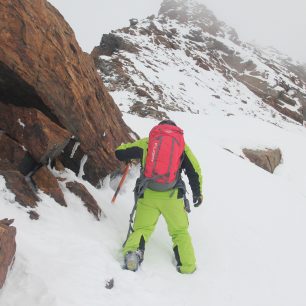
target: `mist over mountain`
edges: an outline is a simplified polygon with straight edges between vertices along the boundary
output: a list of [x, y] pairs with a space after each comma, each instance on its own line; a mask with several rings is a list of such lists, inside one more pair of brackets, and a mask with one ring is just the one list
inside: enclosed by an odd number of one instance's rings
[[[165, 117], [165, 110], [180, 110], [196, 113], [205, 112], [205, 104], [210, 103], [220, 104], [220, 100], [231, 107], [241, 108], [252, 116], [260, 116], [261, 111], [270, 112], [272, 117], [280, 114], [302, 124], [306, 117], [306, 69], [296, 61], [272, 48], [261, 49], [249, 43], [241, 41], [235, 30], [219, 20], [205, 5], [193, 1], [179, 0], [164, 0], [161, 5], [158, 15], [153, 15], [143, 20], [131, 20], [131, 25], [102, 36], [101, 43], [92, 52], [98, 70], [105, 84], [117, 102], [125, 106], [124, 110], [131, 113], [159, 118]], [[254, 105], [258, 105], [258, 110], [251, 109]]]

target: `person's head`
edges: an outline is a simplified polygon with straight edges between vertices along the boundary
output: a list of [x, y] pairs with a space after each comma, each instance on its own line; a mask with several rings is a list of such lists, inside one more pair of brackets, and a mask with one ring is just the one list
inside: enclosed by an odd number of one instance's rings
[[167, 120], [163, 120], [158, 124], [160, 125], [164, 125], [162, 124], [177, 126], [175, 122], [169, 119], [165, 119]]

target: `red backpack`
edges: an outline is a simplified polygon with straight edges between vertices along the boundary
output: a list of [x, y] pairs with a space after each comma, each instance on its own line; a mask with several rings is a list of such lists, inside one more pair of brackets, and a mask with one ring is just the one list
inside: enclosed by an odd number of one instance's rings
[[155, 126], [149, 133], [148, 149], [144, 172], [144, 176], [148, 183], [147, 187], [153, 190], [160, 191], [164, 191], [172, 189], [176, 185], [178, 178], [183, 156], [185, 145], [183, 133], [183, 130], [176, 126], [165, 124]]

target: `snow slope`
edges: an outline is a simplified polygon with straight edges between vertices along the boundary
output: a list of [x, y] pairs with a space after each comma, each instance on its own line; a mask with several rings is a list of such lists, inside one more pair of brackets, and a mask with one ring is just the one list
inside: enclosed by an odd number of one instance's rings
[[[17, 247], [16, 260], [4, 287], [0, 292], [0, 306], [62, 306], [181, 305], [237, 306], [254, 305], [284, 306], [292, 305], [297, 306], [306, 304], [306, 294], [304, 287], [306, 280], [306, 247], [304, 242], [306, 229], [306, 160], [305, 129], [294, 124], [279, 122], [282, 127], [254, 118], [237, 113], [228, 117], [213, 109], [207, 114], [168, 113], [170, 117], [178, 122], [185, 131], [187, 141], [200, 161], [204, 177], [204, 204], [198, 208], [194, 208], [189, 216], [191, 233], [197, 257], [197, 271], [192, 275], [181, 275], [175, 271], [171, 243], [162, 217], [147, 247], [144, 264], [137, 273], [121, 270], [120, 265], [121, 260], [120, 249], [128, 227], [128, 217], [133, 204], [132, 191], [138, 168], [132, 169], [126, 184], [115, 205], [109, 204], [113, 193], [109, 178], [105, 179], [103, 188], [98, 190], [75, 176], [69, 170], [58, 175], [83, 182], [95, 197], [108, 217], [98, 222], [86, 210], [79, 199], [68, 192], [62, 183], [68, 208], [57, 205], [52, 199], [45, 195], [37, 210], [40, 215], [39, 221], [31, 221], [26, 213], [26, 209], [16, 204], [11, 193], [5, 187], [4, 179], [0, 176], [0, 218], [14, 218], [17, 229]], [[283, 155], [283, 164], [278, 167], [273, 175], [238, 157], [243, 147], [256, 148], [265, 146], [281, 148]], [[141, 136], [146, 135], [155, 122], [153, 119], [144, 119], [126, 114], [123, 119]], [[105, 281], [114, 277], [115, 284], [112, 290], [105, 289]], [[231, 149], [235, 154], [230, 153], [223, 148]]]

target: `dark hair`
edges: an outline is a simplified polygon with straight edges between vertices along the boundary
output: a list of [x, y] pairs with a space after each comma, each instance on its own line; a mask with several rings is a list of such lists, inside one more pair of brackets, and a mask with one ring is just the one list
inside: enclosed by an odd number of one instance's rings
[[169, 119], [165, 119], [167, 120], [163, 120], [158, 124], [161, 125], [165, 124], [170, 125], [177, 126], [175, 122]]

